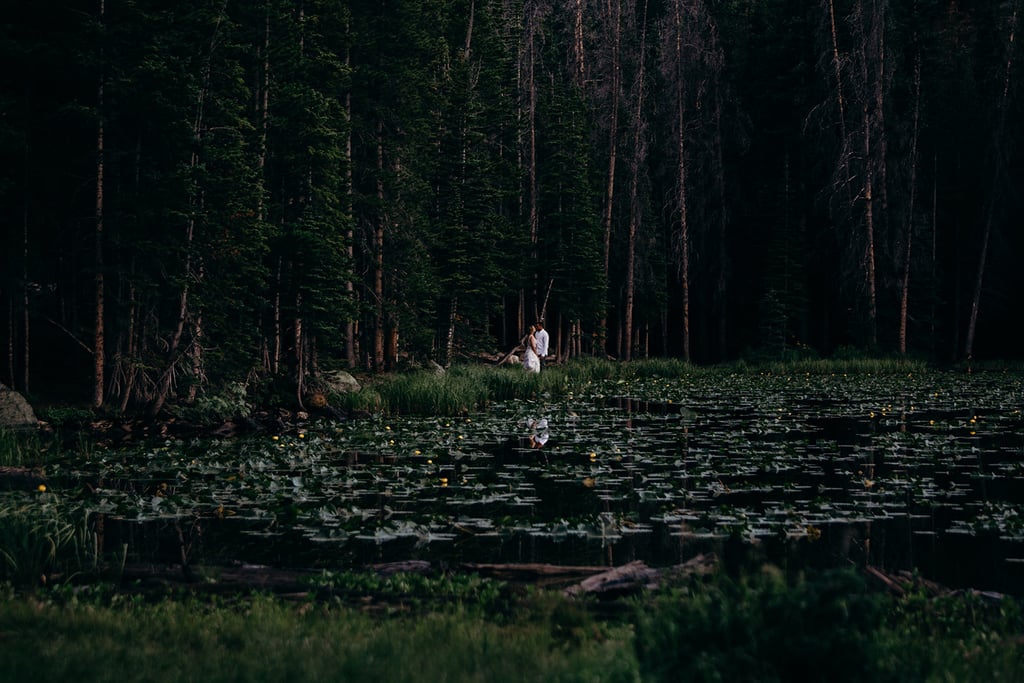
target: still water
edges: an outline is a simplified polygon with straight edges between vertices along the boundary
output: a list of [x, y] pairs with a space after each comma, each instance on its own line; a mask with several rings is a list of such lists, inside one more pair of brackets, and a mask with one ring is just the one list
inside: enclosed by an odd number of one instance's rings
[[581, 395], [494, 405], [486, 413], [459, 418], [379, 417], [348, 423], [314, 423], [299, 432], [220, 440], [168, 441], [94, 453], [57, 468], [54, 480], [103, 522], [103, 545], [112, 552], [126, 547], [130, 560], [216, 562], [240, 561], [339, 569], [386, 561], [424, 559], [444, 564], [543, 562], [576, 565], [616, 565], [638, 559], [659, 566], [681, 563], [701, 552], [714, 551], [730, 563], [771, 562], [788, 566], [872, 565], [889, 572], [908, 570], [948, 585], [1024, 594], [1024, 396], [1021, 375], [1001, 373], [934, 373], [911, 376], [724, 375], [713, 380], [679, 379], [597, 383]]

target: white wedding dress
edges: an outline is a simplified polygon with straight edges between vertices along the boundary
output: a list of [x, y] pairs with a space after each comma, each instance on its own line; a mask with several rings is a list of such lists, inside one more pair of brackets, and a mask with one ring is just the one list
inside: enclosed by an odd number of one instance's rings
[[538, 356], [534, 350], [529, 346], [527, 346], [524, 353], [522, 362], [525, 370], [538, 373], [540, 372], [540, 361]]

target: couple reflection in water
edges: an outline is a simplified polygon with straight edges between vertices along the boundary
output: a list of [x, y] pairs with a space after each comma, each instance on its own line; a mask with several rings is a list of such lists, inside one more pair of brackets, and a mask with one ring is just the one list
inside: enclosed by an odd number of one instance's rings
[[548, 442], [550, 435], [547, 418], [533, 418], [527, 419], [525, 425], [529, 432], [526, 438], [531, 448], [541, 449]]

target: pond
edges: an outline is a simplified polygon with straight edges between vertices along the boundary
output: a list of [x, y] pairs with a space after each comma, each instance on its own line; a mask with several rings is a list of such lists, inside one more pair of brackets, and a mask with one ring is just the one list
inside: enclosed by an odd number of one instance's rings
[[712, 550], [729, 560], [817, 566], [873, 565], [887, 571], [914, 570], [942, 584], [1024, 594], [1024, 395], [1020, 374], [930, 372], [906, 375], [780, 375], [724, 372], [714, 377], [597, 382], [569, 397], [495, 404], [485, 413], [460, 418], [378, 417], [348, 422], [316, 422], [297, 432], [228, 439], [169, 440], [113, 450], [94, 450], [48, 467], [51, 495], [82, 502], [101, 525], [103, 548], [142, 561], [250, 562], [285, 566], [341, 569], [379, 562], [422, 558], [440, 563], [539, 562], [578, 565], [616, 565], [637, 559], [664, 567]]

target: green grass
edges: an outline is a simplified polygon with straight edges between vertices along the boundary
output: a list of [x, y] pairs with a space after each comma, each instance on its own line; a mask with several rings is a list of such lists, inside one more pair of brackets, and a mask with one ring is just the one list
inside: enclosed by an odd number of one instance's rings
[[22, 586], [37, 585], [47, 577], [56, 575], [66, 577], [86, 571], [95, 572], [100, 567], [95, 535], [86, 518], [86, 513], [77, 505], [66, 505], [55, 495], [43, 490], [28, 492], [12, 492], [5, 495], [0, 510], [0, 581]]
[[22, 467], [39, 465], [44, 453], [38, 434], [33, 432], [16, 432], [0, 429], [0, 467]]
[[[737, 579], [720, 573], [707, 580], [692, 579], [603, 607], [591, 600], [567, 598], [555, 591], [494, 589], [478, 579], [441, 590], [447, 598], [368, 610], [356, 606], [375, 604], [358, 598], [295, 601], [264, 596], [146, 600], [109, 591], [59, 590], [23, 595], [0, 591], [0, 668], [5, 680], [46, 681], [398, 681], [970, 681], [1019, 680], [1024, 671], [1021, 605], [1014, 599], [995, 600], [964, 593], [935, 598], [916, 593], [900, 598], [872, 590], [860, 575], [846, 570], [788, 579], [771, 570]], [[359, 579], [351, 575], [331, 577], [329, 584], [351, 591], [428, 593], [444, 588], [444, 580], [403, 577]], [[504, 594], [504, 608], [495, 612], [488, 596]]]
[[482, 681], [635, 681], [636, 665], [627, 630], [600, 626], [567, 639], [545, 617], [530, 613], [530, 618], [501, 625], [457, 607], [413, 617], [373, 615], [331, 604], [290, 604], [263, 597], [220, 606], [192, 601], [107, 606], [47, 604], [25, 599], [10, 600], [0, 606], [0, 669], [10, 681], [201, 681], [212, 683], [223, 681]]
[[929, 368], [925, 363], [912, 360], [865, 358], [808, 359], [785, 362], [739, 363], [719, 366], [697, 366], [679, 359], [655, 358], [623, 362], [583, 357], [558, 365], [549, 365], [539, 374], [526, 372], [516, 363], [498, 367], [487, 365], [456, 365], [443, 374], [421, 371], [382, 377], [357, 392], [332, 397], [332, 403], [341, 410], [363, 410], [391, 415], [421, 415], [458, 416], [484, 410], [493, 402], [539, 398], [559, 398], [597, 382], [687, 378], [702, 379], [733, 373], [813, 374], [899, 374], [924, 372]]

